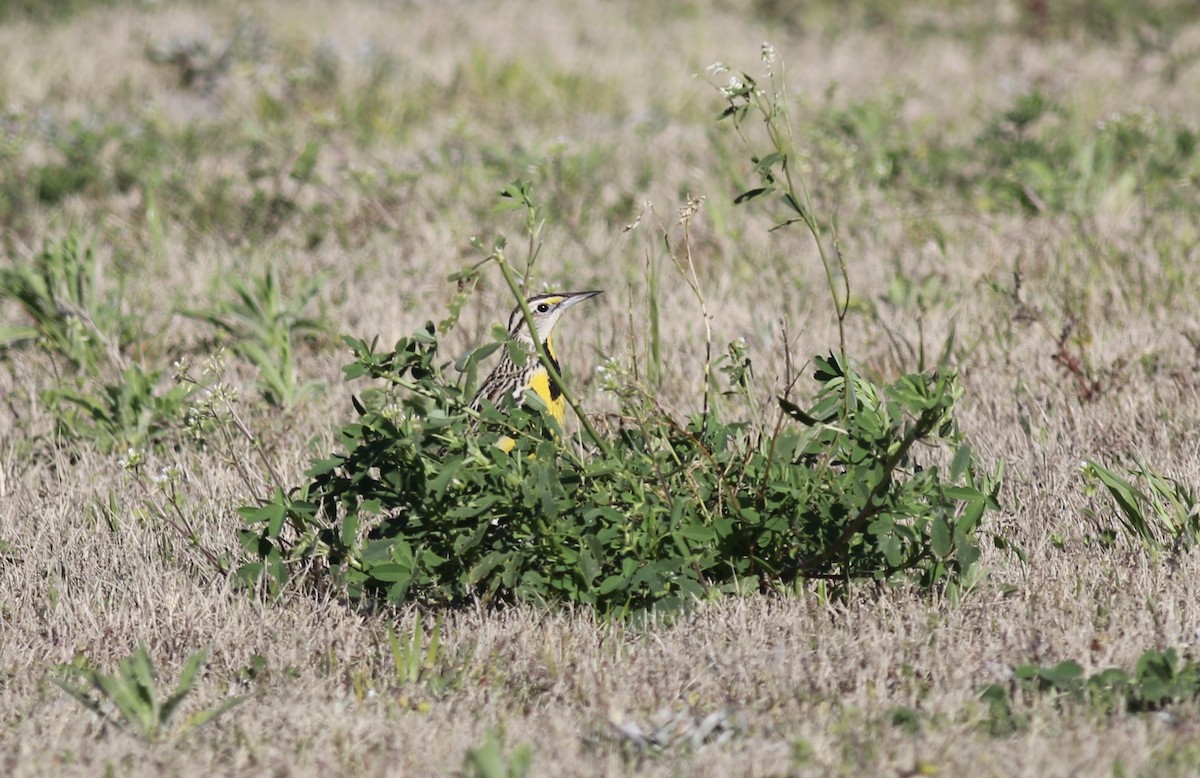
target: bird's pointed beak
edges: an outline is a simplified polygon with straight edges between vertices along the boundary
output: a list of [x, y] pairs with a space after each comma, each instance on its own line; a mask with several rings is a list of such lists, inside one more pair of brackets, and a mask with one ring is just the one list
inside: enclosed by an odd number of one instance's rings
[[594, 290], [596, 291], [574, 292], [563, 295], [567, 298], [560, 304], [562, 309], [571, 307], [578, 303], [596, 296], [602, 293], [602, 290]]

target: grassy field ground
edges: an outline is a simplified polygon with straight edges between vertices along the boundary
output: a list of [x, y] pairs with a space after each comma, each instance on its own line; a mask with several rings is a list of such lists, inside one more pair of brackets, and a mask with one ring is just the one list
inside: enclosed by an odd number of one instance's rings
[[[0, 19], [0, 273], [0, 738], [0, 772], [10, 775], [504, 775], [687, 774], [708, 775], [1193, 775], [1200, 770], [1200, 681], [1192, 661], [1200, 635], [1200, 563], [1193, 548], [1200, 465], [1200, 14], [1192, 2], [917, 3], [706, 0], [672, 2], [83, 2], [4, 4]], [[862, 585], [835, 599], [819, 588], [714, 600], [659, 626], [605, 623], [586, 610], [517, 606], [431, 611], [354, 608], [333, 592], [290, 591], [277, 601], [238, 589], [206, 556], [238, 560], [239, 508], [269, 494], [268, 468], [293, 485], [353, 415], [340, 332], [388, 344], [446, 313], [457, 288], [447, 277], [479, 260], [469, 240], [507, 234], [512, 255], [526, 250], [519, 216], [495, 210], [497, 192], [518, 177], [532, 182], [545, 216], [536, 285], [607, 292], [566, 317], [557, 337], [568, 380], [590, 413], [617, 407], [600, 365], [628, 365], [659, 347], [653, 392], [668, 412], [684, 416], [702, 403], [706, 331], [697, 298], [662, 249], [690, 195], [705, 198], [690, 228], [693, 259], [717, 346], [743, 339], [763, 403], [781, 391], [788, 347], [797, 366], [837, 347], [836, 317], [811, 237], [774, 227], [782, 213], [767, 201], [732, 202], [759, 181], [732, 127], [717, 122], [730, 72], [762, 73], [765, 40], [785, 67], [796, 138], [817, 209], [835, 220], [852, 290], [846, 349], [869, 374], [889, 381], [947, 344], [964, 386], [957, 419], [985, 466], [1006, 465], [1000, 506], [984, 527], [1023, 552], [983, 545], [986, 576], [959, 601], [911, 588]], [[211, 652], [176, 718], [149, 734], [107, 723], [55, 685], [64, 663], [112, 672], [143, 643], [168, 690], [196, 650]], [[186, 410], [206, 400], [171, 380], [177, 360], [237, 391], [239, 419], [267, 444], [262, 459], [236, 437], [221, 446], [189, 439]], [[442, 345], [449, 355], [486, 342], [513, 304], [500, 276], [487, 270]], [[1089, 676], [1119, 667], [1142, 684], [1116, 704], [1072, 686], [1067, 661]], [[1122, 513], [1087, 461], [1165, 498]], [[18, 295], [17, 270], [42, 266], [75, 294]], [[216, 720], [185, 732], [187, 719], [240, 694], [248, 698]], [[1172, 649], [1180, 661], [1154, 676], [1138, 658]]]

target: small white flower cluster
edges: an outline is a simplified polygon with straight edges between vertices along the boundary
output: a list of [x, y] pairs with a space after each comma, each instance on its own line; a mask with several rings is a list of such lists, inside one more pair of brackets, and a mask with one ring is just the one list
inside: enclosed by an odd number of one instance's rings
[[720, 88], [719, 90], [724, 97], [731, 99], [742, 94], [745, 89], [745, 83], [735, 75], [730, 75], [728, 83], [726, 86]]
[[721, 62], [715, 62], [706, 68], [709, 75], [715, 79], [729, 72], [729, 78], [726, 86], [718, 87], [722, 95], [728, 99], [731, 99], [740, 94], [745, 88], [745, 83], [735, 75], [731, 73], [730, 69]]
[[596, 366], [595, 371], [601, 391], [620, 393], [628, 386], [627, 372], [615, 359], [611, 358]]
[[135, 470], [145, 462], [145, 453], [141, 450], [129, 446], [124, 456], [118, 459], [118, 466], [124, 470]]
[[180, 469], [175, 465], [169, 465], [161, 468], [159, 472], [151, 477], [151, 481], [156, 484], [172, 484], [178, 481], [181, 475]]
[[202, 374], [206, 376], [216, 376], [223, 375], [226, 368], [225, 351], [223, 346], [218, 348], [217, 352], [206, 360], [202, 369]]
[[174, 361], [172, 365], [173, 371], [173, 378], [176, 383], [189, 383], [193, 381], [190, 376], [191, 364], [189, 359], [186, 355]]
[[199, 399], [186, 408], [184, 424], [185, 430], [196, 441], [203, 438], [203, 424], [207, 421], [217, 421], [221, 418], [220, 409], [236, 404], [239, 400], [239, 392], [236, 388], [224, 383], [217, 383], [203, 390]]
[[[191, 360], [188, 356], [184, 355], [172, 363], [174, 379], [177, 383], [185, 383], [198, 384], [199, 382], [192, 374], [193, 365]], [[223, 375], [226, 365], [224, 347], [219, 347], [217, 352], [205, 360], [201, 369], [201, 376], [206, 377]]]
[[[184, 429], [195, 441], [203, 440], [203, 422], [219, 420], [221, 406], [227, 407], [237, 403], [239, 399], [239, 393], [237, 389], [223, 382], [208, 383], [196, 378], [193, 374], [194, 365], [188, 356], [184, 355], [172, 363], [176, 383], [193, 385], [200, 388], [192, 397], [199, 397], [185, 409]], [[215, 353], [205, 359], [201, 368], [201, 379], [207, 379], [223, 376], [226, 368], [225, 353], [224, 347], [219, 347]]]
[[1149, 134], [1157, 121], [1157, 115], [1151, 108], [1137, 107], [1124, 111], [1114, 112], [1096, 122], [1096, 130], [1102, 132], [1111, 128], [1131, 128], [1143, 134]]
[[219, 383], [211, 387], [210, 394], [213, 402], [231, 405], [238, 403], [240, 396], [238, 388], [223, 383]]
[[407, 420], [410, 416], [409, 412], [398, 403], [393, 401], [384, 406], [380, 411], [381, 415], [386, 419], [396, 424], [400, 424]]

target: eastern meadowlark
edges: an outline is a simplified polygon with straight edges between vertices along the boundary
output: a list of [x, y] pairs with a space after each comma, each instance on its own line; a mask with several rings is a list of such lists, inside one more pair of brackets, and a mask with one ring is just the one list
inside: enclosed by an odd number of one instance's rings
[[[532, 390], [546, 405], [550, 413], [561, 426], [565, 404], [561, 389], [551, 378], [549, 373], [537, 356], [534, 343], [534, 334], [541, 339], [550, 361], [561, 376], [561, 371], [553, 345], [552, 336], [554, 328], [565, 311], [578, 303], [598, 295], [601, 291], [561, 292], [536, 295], [526, 301], [533, 321], [527, 323], [519, 305], [511, 314], [508, 323], [508, 338], [526, 349], [528, 355], [523, 365], [518, 365], [512, 358], [508, 349], [503, 350], [500, 360], [481, 385], [469, 407], [477, 411], [481, 409], [484, 399], [497, 406], [507, 394], [520, 402], [526, 390]], [[510, 451], [515, 442], [506, 437], [496, 443], [502, 450]]]

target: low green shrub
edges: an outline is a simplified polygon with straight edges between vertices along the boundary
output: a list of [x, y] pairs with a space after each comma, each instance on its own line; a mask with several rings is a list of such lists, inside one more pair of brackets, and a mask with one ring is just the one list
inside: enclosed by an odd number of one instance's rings
[[[341, 429], [342, 450], [313, 464], [308, 482], [259, 506], [241, 509], [249, 524], [241, 539], [253, 559], [240, 569], [243, 578], [281, 586], [297, 571], [335, 580], [354, 599], [372, 595], [393, 602], [459, 604], [478, 599], [576, 602], [617, 617], [653, 608], [663, 610], [721, 593], [787, 587], [805, 579], [907, 581], [956, 593], [978, 576], [980, 526], [986, 510], [996, 505], [999, 474], [985, 477], [951, 417], [959, 391], [953, 371], [909, 375], [881, 388], [832, 357], [816, 360], [816, 398], [806, 411], [784, 400], [775, 428], [699, 415], [678, 423], [649, 400], [626, 397], [622, 423], [595, 452], [559, 441], [553, 421], [531, 405], [487, 410], [478, 418], [465, 408], [469, 389], [445, 380], [434, 325], [380, 353], [363, 341], [346, 338], [356, 357], [345, 373], [384, 381], [354, 402], [359, 417]], [[949, 465], [920, 467], [916, 448], [939, 451]], [[516, 439], [510, 455], [491, 445], [503, 434]], [[469, 369], [487, 347], [460, 366]]]

